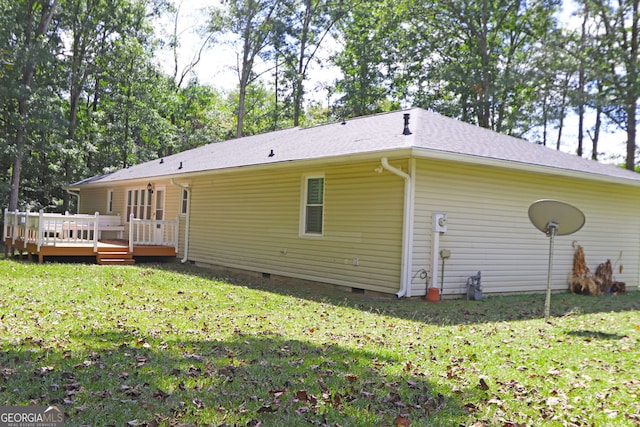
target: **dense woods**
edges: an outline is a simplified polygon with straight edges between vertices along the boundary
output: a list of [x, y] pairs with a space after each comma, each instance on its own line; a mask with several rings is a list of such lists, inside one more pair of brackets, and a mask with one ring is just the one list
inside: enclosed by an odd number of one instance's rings
[[[163, 0], [0, 0], [0, 202], [11, 209], [70, 210], [70, 199], [63, 186], [80, 179], [208, 143], [293, 126], [300, 126], [416, 105], [487, 128], [560, 149], [563, 133], [576, 134], [576, 155], [599, 159], [599, 143], [606, 131], [622, 130], [627, 133], [625, 168], [635, 169], [639, 85], [640, 0], [578, 0], [574, 15], [560, 15], [562, 0], [359, 0], [226, 0], [201, 13], [207, 14], [196, 56], [184, 67], [177, 66], [182, 38], [177, 24], [182, 2]], [[221, 43], [231, 44], [238, 58], [232, 66], [238, 77], [235, 90], [229, 91], [201, 83], [192, 71], [200, 59], [214, 55]], [[312, 85], [310, 69], [318, 66], [320, 49], [333, 49], [329, 63], [341, 73], [328, 87], [323, 103], [304, 91]], [[173, 73], [164, 71], [156, 58], [160, 48], [173, 50], [175, 62]], [[161, 18], [175, 23], [174, 28], [159, 34], [155, 25]]]

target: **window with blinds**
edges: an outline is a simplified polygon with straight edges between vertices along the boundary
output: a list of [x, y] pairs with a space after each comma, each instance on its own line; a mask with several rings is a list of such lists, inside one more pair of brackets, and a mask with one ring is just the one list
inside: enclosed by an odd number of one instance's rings
[[324, 176], [310, 176], [305, 178], [304, 205], [302, 223], [302, 230], [304, 235], [322, 235], [323, 231], [324, 194]]

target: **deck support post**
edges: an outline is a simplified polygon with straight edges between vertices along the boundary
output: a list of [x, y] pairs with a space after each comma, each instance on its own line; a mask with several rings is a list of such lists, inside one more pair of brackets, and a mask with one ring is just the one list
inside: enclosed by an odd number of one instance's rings
[[14, 216], [13, 214], [12, 237], [12, 249], [15, 244], [17, 232], [18, 222], [18, 212], [17, 210], [13, 212]]
[[[38, 252], [40, 252], [42, 244], [44, 237], [44, 213], [42, 209], [39, 212], [39, 217], [37, 235], [37, 246]], [[28, 215], [27, 217], [27, 224], [28, 222]]]
[[99, 229], [98, 231], [99, 219], [99, 212], [95, 212], [95, 218], [93, 234], [94, 246], [94, 252], [97, 253], [98, 251], [98, 237]]
[[129, 237], [128, 235], [129, 241], [129, 249], [130, 253], [133, 253], [133, 249], [134, 243], [133, 245], [134, 239], [134, 215], [135, 214], [131, 213], [129, 219]]

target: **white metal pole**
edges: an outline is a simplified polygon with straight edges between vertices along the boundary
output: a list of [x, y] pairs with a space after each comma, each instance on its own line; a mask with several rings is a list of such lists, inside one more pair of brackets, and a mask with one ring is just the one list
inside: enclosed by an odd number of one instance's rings
[[554, 223], [550, 223], [547, 227], [547, 233], [550, 238], [549, 253], [548, 270], [547, 285], [547, 289], [545, 303], [545, 321], [548, 321], [550, 314], [551, 285], [552, 283], [553, 256], [554, 244], [554, 239], [556, 232], [558, 226]]

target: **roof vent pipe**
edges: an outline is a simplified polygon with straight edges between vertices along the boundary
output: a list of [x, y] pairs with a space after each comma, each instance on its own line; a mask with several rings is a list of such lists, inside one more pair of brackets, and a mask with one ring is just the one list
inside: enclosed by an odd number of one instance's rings
[[409, 125], [410, 113], [404, 113], [404, 126], [403, 135], [411, 135], [412, 133], [409, 128]]

